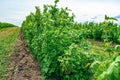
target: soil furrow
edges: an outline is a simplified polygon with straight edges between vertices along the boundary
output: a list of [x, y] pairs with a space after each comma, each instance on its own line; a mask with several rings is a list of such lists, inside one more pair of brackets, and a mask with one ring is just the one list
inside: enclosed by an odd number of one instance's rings
[[11, 80], [42, 80], [42, 77], [39, 75], [41, 75], [39, 65], [39, 63], [33, 59], [35, 58], [33, 57], [28, 49], [28, 45], [27, 47], [24, 37], [23, 39], [23, 35], [21, 32], [20, 39], [19, 38], [18, 42], [16, 46], [15, 54], [12, 58], [12, 62], [14, 65], [14, 70], [11, 78], [13, 79]]

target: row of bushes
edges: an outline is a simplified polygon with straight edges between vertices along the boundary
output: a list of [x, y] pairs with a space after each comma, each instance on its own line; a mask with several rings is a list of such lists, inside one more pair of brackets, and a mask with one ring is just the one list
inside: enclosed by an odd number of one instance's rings
[[39, 60], [41, 64], [40, 66], [42, 71], [42, 73], [45, 78], [45, 80], [88, 80], [90, 77], [91, 73], [89, 70], [89, 66], [88, 64], [92, 63], [93, 59], [92, 60], [91, 56], [86, 53], [89, 46], [86, 41], [82, 38], [82, 36], [79, 31], [74, 28], [74, 15], [69, 16], [69, 9], [67, 8], [63, 9], [62, 7], [61, 9], [57, 8], [57, 7], [56, 1], [55, 5], [44, 5], [44, 9], [42, 13], [42, 11], [40, 11], [39, 7], [36, 7], [36, 13], [32, 13], [28, 16], [26, 18], [22, 25], [22, 29], [24, 33], [26, 39], [30, 47], [30, 49], [37, 60]]
[[2, 22], [0, 22], [0, 28], [6, 28], [11, 27], [15, 27], [17, 26], [10, 23]]
[[78, 22], [75, 26], [79, 28], [79, 30], [83, 29], [85, 37], [97, 40], [101, 40], [99, 41], [103, 40], [102, 41], [106, 40], [111, 41], [115, 43], [120, 43], [120, 26], [118, 24], [111, 22], [113, 21], [108, 21], [104, 20], [106, 21], [98, 23], [91, 22], [79, 23], [78, 25]]
[[[98, 59], [104, 56], [98, 56], [95, 54], [87, 53], [90, 51], [88, 51], [90, 47], [89, 43], [86, 40], [86, 38], [93, 38], [97, 40], [102, 40], [106, 39], [110, 41], [119, 42], [119, 29], [115, 24], [108, 22], [99, 23], [88, 22], [90, 23], [79, 24], [74, 22], [74, 15], [69, 14], [69, 10], [70, 11], [67, 7], [63, 9], [64, 8], [58, 8], [56, 3], [60, 1], [59, 0], [55, 0], [55, 5], [44, 5], [44, 9], [42, 12], [37, 6], [36, 8], [36, 12], [31, 14], [27, 16], [25, 21], [23, 21], [22, 26], [22, 30], [24, 33], [24, 35], [29, 46], [30, 50], [37, 60], [40, 61], [40, 66], [42, 71], [42, 75], [43, 75], [45, 80], [91, 80], [95, 79], [103, 80], [107, 79], [110, 80], [119, 79], [119, 76], [114, 76], [114, 75], [109, 79], [111, 75], [111, 73], [119, 75], [119, 64], [116, 69], [115, 67], [117, 73], [113, 72], [112, 72], [108, 74], [104, 74], [104, 71], [110, 71], [107, 67], [112, 65], [110, 65], [115, 60], [113, 59], [107, 59], [104, 61], [100, 61], [102, 60]], [[115, 59], [116, 64], [113, 65], [115, 66], [119, 61], [119, 57]], [[111, 40], [112, 37], [110, 36], [116, 36], [112, 39]], [[102, 76], [101, 78], [102, 72], [104, 76]]]

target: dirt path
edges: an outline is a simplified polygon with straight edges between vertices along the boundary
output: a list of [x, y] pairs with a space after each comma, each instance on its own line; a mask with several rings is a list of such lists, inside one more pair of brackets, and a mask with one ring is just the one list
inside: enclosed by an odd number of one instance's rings
[[14, 70], [12, 74], [11, 75], [12, 80], [42, 80], [41, 76], [39, 75], [41, 75], [39, 65], [39, 63], [35, 61], [33, 57], [30, 53], [28, 49], [28, 47], [25, 43], [25, 41], [22, 34], [20, 35], [20, 39], [19, 39], [17, 44], [16, 47], [15, 54], [12, 58], [12, 62], [14, 66]]

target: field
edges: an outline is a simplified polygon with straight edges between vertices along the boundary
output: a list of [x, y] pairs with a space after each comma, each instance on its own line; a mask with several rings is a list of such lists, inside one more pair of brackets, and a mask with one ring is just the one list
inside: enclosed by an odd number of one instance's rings
[[7, 74], [9, 71], [8, 72], [9, 69], [9, 65], [12, 63], [9, 61], [11, 56], [14, 52], [14, 49], [19, 36], [19, 28], [17, 27], [11, 27], [9, 28], [4, 28], [0, 29], [0, 80], [5, 80], [3, 78], [7, 76]]
[[[67, 8], [59, 8], [58, 9], [57, 4], [60, 0], [55, 0], [55, 4], [53, 5], [44, 5], [44, 9], [41, 11], [39, 7], [35, 7], [37, 12], [33, 12], [29, 14], [23, 22], [21, 28], [16, 27], [6, 28], [1, 28], [0, 31], [0, 79], [1, 79], [6, 76], [8, 72], [7, 72], [9, 64], [10, 64], [9, 60], [11, 55], [17, 53], [17, 57], [14, 61], [14, 63], [17, 59], [16, 65], [17, 65], [14, 71], [13, 77], [18, 80], [22, 79], [23, 80], [30, 79], [35, 80], [35, 77], [40, 77], [36, 80], [92, 80], [120, 80], [120, 26], [117, 24], [113, 22], [118, 20], [117, 19], [106, 15], [103, 22], [96, 23], [94, 22], [87, 22], [83, 23], [77, 22], [74, 21], [75, 15], [70, 13], [72, 12], [66, 7]], [[18, 36], [20, 37], [19, 41], [17, 41], [21, 43], [16, 43]], [[15, 45], [19, 45], [16, 48]], [[13, 51], [17, 49], [17, 52]], [[38, 62], [35, 61], [37, 60]], [[26, 73], [24, 72], [27, 71]]]
[[40, 62], [41, 66], [42, 76], [44, 76], [45, 80], [119, 80], [120, 78], [120, 54], [119, 56], [120, 48], [120, 26], [114, 23], [113, 21], [118, 19], [112, 18], [114, 17], [109, 17], [105, 14], [105, 20], [102, 22], [98, 23], [92, 22], [78, 23], [74, 21], [74, 14], [70, 15], [72, 14], [69, 13], [70, 11], [67, 7], [63, 9], [64, 8], [58, 8], [57, 5], [58, 0], [56, 0], [54, 5], [44, 5], [44, 9], [42, 12], [37, 6], [36, 8], [36, 12], [31, 14], [27, 16], [25, 21], [23, 21], [22, 28], [23, 33], [30, 48], [30, 50], [37, 60]]

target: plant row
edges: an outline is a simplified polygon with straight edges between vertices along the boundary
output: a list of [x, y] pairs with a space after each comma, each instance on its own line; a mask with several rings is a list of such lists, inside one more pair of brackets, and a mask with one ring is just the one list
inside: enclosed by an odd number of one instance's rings
[[88, 38], [89, 38], [101, 41], [105, 41], [105, 40], [114, 42], [115, 43], [119, 43], [120, 45], [120, 26], [112, 21], [106, 20], [104, 22], [96, 23], [92, 22], [78, 23], [80, 24], [76, 23], [75, 27], [76, 25], [76, 28], [80, 30], [81, 29], [82, 29], [85, 37]]
[[[101, 40], [104, 34], [106, 39], [109, 40], [109, 39], [108, 35], [109, 31], [105, 34], [105, 33], [104, 29], [99, 26], [105, 24], [103, 23], [98, 24], [94, 23], [90, 23], [80, 24], [74, 22], [74, 14], [69, 14], [70, 10], [66, 7], [67, 8], [58, 8], [57, 6], [58, 0], [55, 0], [55, 4], [53, 5], [44, 5], [44, 8], [42, 12], [39, 8], [40, 7], [36, 7], [36, 12], [31, 14], [27, 16], [25, 21], [23, 21], [22, 28], [23, 33], [24, 31], [24, 35], [29, 46], [30, 50], [37, 60], [40, 61], [40, 65], [42, 72], [42, 74], [45, 80], [89, 80], [96, 79], [103, 80], [107, 79], [109, 80], [120, 79], [119, 74], [120, 73], [119, 66], [119, 62], [120, 58], [118, 53], [111, 59], [101, 59], [101, 57], [105, 57], [100, 55], [90, 53], [88, 50], [90, 49], [90, 44], [86, 40], [86, 38], [92, 38]], [[116, 26], [112, 24], [112, 26], [108, 26], [108, 22], [106, 26], [108, 31], [108, 27], [111, 28], [111, 32], [113, 29], [116, 30]], [[116, 71], [111, 71], [111, 74], [108, 74], [107, 74], [109, 70], [110, 70], [112, 65], [114, 65]], [[118, 37], [114, 40], [110, 39], [110, 41], [120, 42]], [[112, 76], [110, 75], [114, 74], [118, 75], [119, 76]], [[116, 31], [114, 32], [118, 32], [117, 36], [118, 36], [119, 32], [120, 31]], [[116, 51], [119, 52], [119, 49]], [[113, 34], [109, 34], [110, 36]], [[116, 47], [119, 48], [119, 47], [120, 46]], [[109, 65], [110, 69], [108, 67]]]

